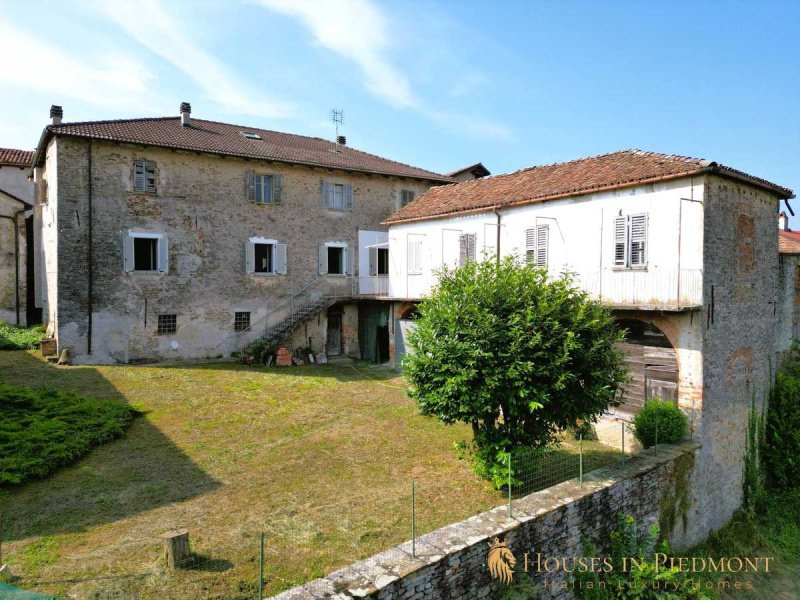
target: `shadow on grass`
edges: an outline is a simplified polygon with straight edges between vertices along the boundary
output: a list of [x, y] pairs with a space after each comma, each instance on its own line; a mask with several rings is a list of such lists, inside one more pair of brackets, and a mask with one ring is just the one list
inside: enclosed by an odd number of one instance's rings
[[218, 558], [214, 558], [193, 552], [188, 558], [182, 561], [178, 566], [181, 570], [208, 572], [223, 572], [233, 568], [234, 564], [226, 559]]
[[[0, 540], [11, 541], [33, 537], [82, 531], [89, 527], [112, 522], [162, 506], [201, 495], [218, 488], [221, 484], [209, 476], [144, 416], [134, 419], [124, 437], [96, 448], [75, 463], [43, 479], [16, 486], [0, 489], [0, 504], [3, 514], [3, 529], [0, 533]], [[33, 388], [48, 387], [84, 395], [127, 403], [127, 399], [93, 367], [58, 368], [39, 360], [28, 352], [0, 352], [0, 381], [27, 385]]]

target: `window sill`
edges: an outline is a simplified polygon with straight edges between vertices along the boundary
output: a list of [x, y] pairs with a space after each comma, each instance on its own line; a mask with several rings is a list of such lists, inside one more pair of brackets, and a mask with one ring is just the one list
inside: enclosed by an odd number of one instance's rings
[[137, 270], [132, 270], [128, 271], [124, 271], [131, 274], [142, 275], [167, 275], [167, 272], [163, 271], [151, 270], [153, 271], [147, 270]]
[[345, 278], [349, 277], [349, 274], [331, 273], [326, 273], [325, 275], [329, 277], [341, 278]]
[[617, 267], [612, 267], [611, 271], [618, 272], [627, 272], [631, 271], [640, 272], [648, 272], [648, 266], [626, 267], [621, 267], [615, 266]]
[[274, 277], [278, 276], [285, 275], [285, 273], [267, 272], [250, 272], [249, 275], [252, 275], [258, 277]]

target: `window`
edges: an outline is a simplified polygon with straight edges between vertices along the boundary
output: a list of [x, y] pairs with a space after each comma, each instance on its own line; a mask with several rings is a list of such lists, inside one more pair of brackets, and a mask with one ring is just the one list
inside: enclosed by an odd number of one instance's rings
[[404, 207], [415, 199], [415, 192], [411, 190], [400, 190], [400, 208]]
[[236, 311], [234, 317], [234, 330], [237, 332], [250, 331], [250, 317], [251, 313], [247, 311]]
[[168, 269], [168, 247], [166, 237], [161, 233], [138, 232], [129, 231], [124, 239], [123, 259], [125, 272], [161, 272], [166, 273]]
[[614, 266], [625, 268], [645, 267], [647, 263], [647, 214], [639, 214], [637, 215], [620, 216], [615, 218], [614, 227]]
[[287, 245], [278, 243], [276, 240], [257, 237], [249, 238], [246, 250], [246, 272], [260, 274], [287, 274]]
[[248, 171], [246, 175], [247, 200], [259, 204], [278, 204], [281, 202], [282, 190], [282, 180], [280, 175], [273, 175], [257, 174], [253, 171]]
[[370, 276], [377, 276], [388, 275], [389, 269], [389, 248], [369, 247], [369, 272]]
[[245, 132], [243, 131], [239, 133], [244, 137], [248, 139], [257, 140], [262, 140], [261, 136], [255, 133], [251, 132]]
[[327, 243], [320, 246], [319, 251], [319, 270], [320, 274], [336, 275], [345, 275], [350, 272], [349, 263], [349, 254], [347, 245], [343, 243]]
[[413, 235], [409, 234], [407, 239], [408, 257], [408, 274], [422, 274], [422, 261], [424, 236], [420, 235]]
[[351, 184], [343, 183], [336, 183], [325, 180], [322, 182], [321, 201], [322, 207], [330, 210], [349, 211], [353, 211], [353, 189]]
[[534, 265], [538, 268], [546, 269], [548, 265], [549, 233], [549, 224], [540, 224], [535, 227], [526, 229], [526, 245], [525, 260], [527, 264]]
[[158, 326], [157, 333], [160, 335], [176, 334], [177, 326], [177, 315], [173, 314], [162, 314], [158, 316]]
[[459, 237], [459, 246], [460, 250], [459, 265], [462, 266], [468, 261], [474, 261], [476, 258], [476, 234], [471, 233], [469, 234], [461, 234]]
[[134, 191], [146, 193], [156, 193], [155, 163], [153, 161], [141, 160], [136, 160], [134, 163]]

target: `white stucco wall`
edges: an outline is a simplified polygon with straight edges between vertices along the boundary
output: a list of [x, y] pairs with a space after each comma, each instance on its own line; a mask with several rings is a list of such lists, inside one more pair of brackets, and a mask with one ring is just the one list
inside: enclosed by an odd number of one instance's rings
[[33, 184], [28, 178], [30, 167], [21, 167], [16, 166], [2, 165], [0, 168], [0, 189], [30, 204], [33, 204], [34, 194], [34, 188]]
[[[527, 205], [501, 210], [500, 255], [524, 256], [526, 230], [539, 224], [549, 224], [548, 270], [554, 277], [564, 271], [572, 271], [584, 287], [613, 305], [657, 306], [664, 304], [697, 305], [702, 303], [703, 178], [678, 180]], [[428, 293], [436, 282], [436, 272], [442, 265], [457, 265], [459, 254], [459, 234], [476, 233], [476, 253], [479, 258], [495, 251], [497, 216], [491, 212], [390, 226], [390, 296], [418, 298]], [[647, 264], [645, 269], [615, 269], [613, 265], [614, 245], [613, 228], [616, 215], [648, 214]], [[422, 267], [419, 274], [409, 272], [408, 246], [415, 240], [422, 240]]]

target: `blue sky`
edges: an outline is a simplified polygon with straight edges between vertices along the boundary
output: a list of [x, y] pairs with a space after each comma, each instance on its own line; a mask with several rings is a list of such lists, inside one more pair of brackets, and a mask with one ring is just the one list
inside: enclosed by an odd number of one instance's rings
[[644, 1], [457, 2], [344, 0], [110, 1], [72, 1], [0, 0], [0, 122], [0, 146], [33, 148], [47, 119], [50, 104], [64, 105], [65, 121], [176, 115], [180, 101], [191, 101], [195, 117], [331, 138], [330, 108], [343, 108], [349, 145], [442, 173], [481, 160], [494, 174], [632, 147], [709, 158], [798, 190], [800, 183], [800, 2]]

